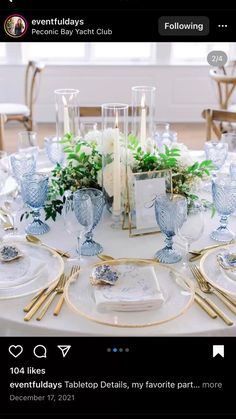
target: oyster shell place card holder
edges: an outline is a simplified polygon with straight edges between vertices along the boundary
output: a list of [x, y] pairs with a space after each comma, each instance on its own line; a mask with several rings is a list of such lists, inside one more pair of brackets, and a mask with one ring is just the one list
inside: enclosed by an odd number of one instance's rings
[[23, 255], [23, 254], [15, 245], [11, 244], [0, 245], [0, 262], [7, 263], [7, 262], [11, 262], [24, 256]]

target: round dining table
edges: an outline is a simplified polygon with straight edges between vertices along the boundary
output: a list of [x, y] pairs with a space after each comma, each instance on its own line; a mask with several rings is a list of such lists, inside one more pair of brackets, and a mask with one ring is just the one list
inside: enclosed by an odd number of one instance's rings
[[[7, 336], [236, 336], [236, 317], [214, 294], [209, 297], [232, 319], [233, 325], [229, 326], [225, 324], [221, 318], [212, 319], [205, 311], [194, 302], [184, 313], [174, 320], [162, 324], [146, 327], [113, 327], [90, 320], [72, 310], [65, 302], [58, 317], [52, 314], [56, 304], [50, 306], [48, 311], [41, 321], [36, 321], [35, 316], [29, 321], [25, 322], [23, 308], [30, 300], [34, 294], [21, 297], [0, 300], [0, 336]], [[154, 257], [155, 252], [164, 245], [164, 236], [160, 232], [149, 235], [130, 237], [127, 230], [111, 228], [111, 216], [105, 209], [101, 221], [94, 231], [94, 237], [103, 247], [103, 253], [116, 258], [132, 258], [149, 259]], [[76, 242], [76, 238], [66, 232], [62, 216], [58, 216], [56, 222], [49, 220], [50, 231], [40, 237], [47, 245], [69, 251]], [[211, 231], [219, 225], [219, 217], [216, 213], [212, 218], [211, 210], [204, 212], [205, 227], [201, 237], [192, 246], [196, 249], [217, 243], [210, 238]], [[92, 257], [85, 257], [77, 262], [82, 268], [100, 261], [96, 255]], [[24, 229], [30, 220], [24, 220], [20, 222], [18, 217], [16, 224], [17, 230], [16, 234], [24, 236]], [[236, 217], [231, 215], [229, 224], [232, 230], [236, 232]], [[178, 240], [175, 244], [183, 254], [183, 259], [187, 256], [183, 245]], [[176, 270], [183, 270], [183, 260], [173, 265]], [[196, 285], [196, 281], [187, 269], [187, 275]], [[196, 158], [203, 157], [201, 152], [192, 153]], [[4, 237], [4, 231], [0, 228], [0, 237]], [[67, 262], [65, 258], [65, 268]]]

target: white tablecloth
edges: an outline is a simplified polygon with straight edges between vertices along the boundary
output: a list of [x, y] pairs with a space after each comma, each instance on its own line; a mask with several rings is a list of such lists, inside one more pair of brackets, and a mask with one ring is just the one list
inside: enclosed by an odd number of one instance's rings
[[[58, 317], [53, 316], [53, 306], [41, 321], [37, 321], [33, 318], [30, 322], [23, 322], [24, 313], [22, 309], [32, 296], [27, 296], [20, 298], [0, 301], [0, 336], [7, 336], [236, 336], [236, 317], [220, 301], [211, 296], [214, 301], [234, 320], [235, 324], [229, 327], [219, 318], [213, 320], [195, 303], [184, 315], [170, 322], [157, 326], [142, 328], [118, 328], [98, 324], [76, 314], [65, 303]], [[110, 229], [111, 220], [105, 210], [102, 220], [95, 231], [95, 238], [103, 245], [105, 254], [111, 255], [116, 258], [128, 257], [133, 258], [152, 258], [155, 252], [163, 246], [163, 234], [158, 234], [132, 238], [128, 238], [128, 231]], [[72, 239], [65, 230], [62, 220], [59, 216], [56, 222], [49, 222], [51, 228], [50, 232], [41, 237], [47, 244], [69, 250], [72, 246]], [[208, 211], [205, 215], [205, 230], [201, 238], [194, 244], [194, 248], [199, 248], [209, 244], [215, 244], [208, 234], [219, 224], [219, 216], [212, 218]], [[231, 217], [229, 225], [236, 232], [236, 217]], [[97, 257], [90, 257], [86, 263], [98, 262]], [[24, 233], [24, 221], [19, 226], [19, 233]], [[182, 262], [173, 266], [176, 268], [180, 267]]]

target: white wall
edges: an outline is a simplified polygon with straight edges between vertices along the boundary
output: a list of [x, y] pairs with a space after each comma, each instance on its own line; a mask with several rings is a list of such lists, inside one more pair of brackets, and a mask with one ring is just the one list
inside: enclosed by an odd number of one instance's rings
[[[201, 113], [204, 108], [217, 106], [216, 93], [215, 87], [209, 77], [209, 67], [201, 65], [177, 66], [170, 65], [154, 66], [120, 66], [58, 65], [49, 65], [45, 69], [42, 76], [39, 95], [36, 108], [36, 118], [38, 122], [53, 122], [55, 117], [54, 108], [54, 90], [60, 88], [78, 88], [80, 92], [80, 104], [84, 106], [99, 105], [106, 102], [116, 102], [131, 103], [131, 87], [135, 85], [153, 85], [157, 87], [157, 117], [158, 121], [181, 122], [202, 122]], [[24, 77], [25, 67], [21, 65], [0, 65], [0, 102], [16, 102], [21, 101], [23, 97]]]

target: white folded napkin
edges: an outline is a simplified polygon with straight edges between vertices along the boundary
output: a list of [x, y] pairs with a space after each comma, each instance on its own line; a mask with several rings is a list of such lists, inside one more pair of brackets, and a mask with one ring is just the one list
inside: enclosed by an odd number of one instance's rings
[[100, 285], [94, 287], [94, 295], [96, 306], [99, 311], [140, 311], [157, 309], [163, 304], [164, 298], [160, 288], [154, 267], [150, 266], [122, 265], [117, 267], [119, 278], [115, 284], [116, 285]]

